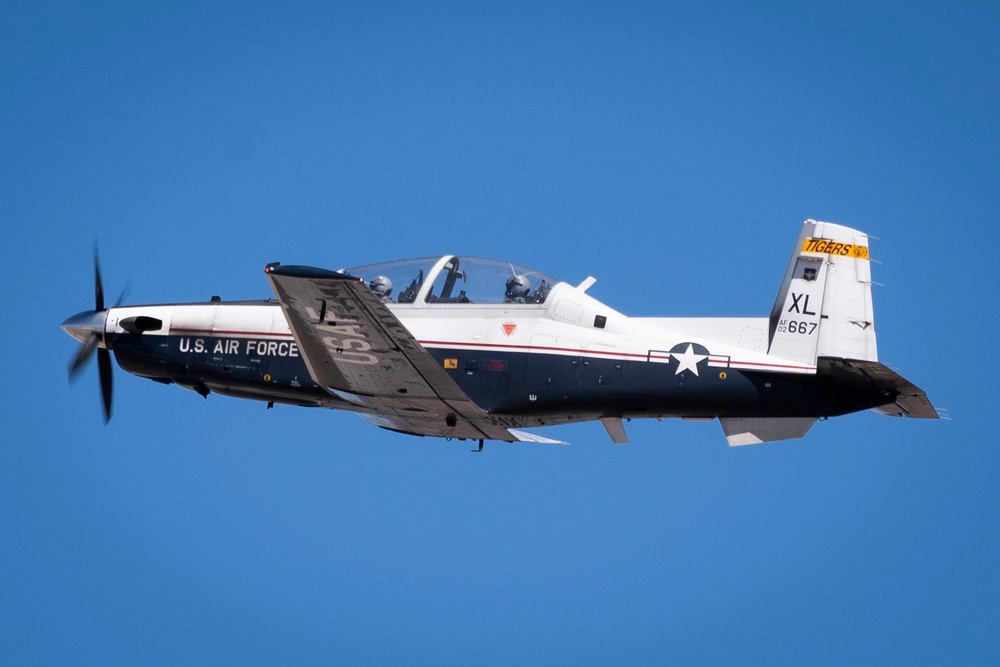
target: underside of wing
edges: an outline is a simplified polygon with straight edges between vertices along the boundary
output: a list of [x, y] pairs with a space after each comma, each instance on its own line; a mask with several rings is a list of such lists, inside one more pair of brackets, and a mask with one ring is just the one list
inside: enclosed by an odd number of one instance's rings
[[816, 418], [719, 418], [730, 447], [800, 438], [804, 437], [815, 422]]
[[366, 420], [392, 430], [419, 435], [473, 439], [518, 440], [503, 423], [473, 403], [395, 316], [361, 280], [345, 274], [314, 268], [271, 264], [265, 272], [314, 380], [333, 394], [357, 406]]

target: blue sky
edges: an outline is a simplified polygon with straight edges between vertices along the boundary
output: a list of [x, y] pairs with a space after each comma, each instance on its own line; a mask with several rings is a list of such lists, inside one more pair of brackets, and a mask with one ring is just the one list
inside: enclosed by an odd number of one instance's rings
[[[989, 252], [997, 237], [1000, 172], [1000, 14], [994, 4], [857, 4], [449, 3], [277, 7], [263, 3], [0, 3], [0, 211], [7, 251], [6, 356], [0, 465], [0, 663], [336, 662], [354, 664], [863, 663], [994, 664], [1000, 660], [1000, 456], [989, 424], [996, 403], [989, 372], [997, 303]], [[261, 269], [270, 261], [337, 267], [453, 252], [508, 259], [574, 282], [596, 276], [592, 294], [629, 315], [766, 315], [803, 218], [837, 221], [872, 233], [879, 356], [952, 412], [951, 422], [903, 421], [866, 412], [817, 424], [805, 440], [729, 450], [717, 423], [631, 422], [629, 447], [613, 447], [599, 424], [545, 430], [571, 447], [496, 444], [473, 456], [466, 444], [405, 437], [373, 429], [351, 415], [199, 396], [116, 372], [115, 419], [101, 424], [96, 367], [68, 386], [65, 366], [77, 347], [57, 324], [92, 304], [91, 245], [99, 240], [109, 301], [128, 285], [127, 303], [271, 296]]]

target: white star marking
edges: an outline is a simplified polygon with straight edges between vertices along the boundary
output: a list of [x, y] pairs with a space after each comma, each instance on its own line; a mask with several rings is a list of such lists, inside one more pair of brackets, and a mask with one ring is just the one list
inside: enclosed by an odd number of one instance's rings
[[684, 353], [672, 353], [672, 357], [678, 361], [678, 366], [675, 372], [675, 376], [686, 370], [691, 370], [697, 377], [699, 374], [697, 364], [708, 357], [708, 355], [703, 355], [695, 354], [693, 350], [693, 345], [690, 343], [687, 349]]

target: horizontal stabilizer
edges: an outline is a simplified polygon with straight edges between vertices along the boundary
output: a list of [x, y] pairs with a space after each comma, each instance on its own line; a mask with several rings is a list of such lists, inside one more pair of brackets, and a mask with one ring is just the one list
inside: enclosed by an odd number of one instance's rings
[[815, 418], [720, 418], [720, 422], [730, 446], [740, 446], [775, 441], [801, 438], [805, 436], [816, 420]]
[[877, 362], [852, 361], [846, 362], [854, 366], [862, 373], [879, 389], [890, 394], [898, 394], [893, 402], [888, 403], [874, 409], [879, 413], [894, 416], [917, 418], [937, 419], [941, 417], [929, 400], [925, 392], [881, 363]]

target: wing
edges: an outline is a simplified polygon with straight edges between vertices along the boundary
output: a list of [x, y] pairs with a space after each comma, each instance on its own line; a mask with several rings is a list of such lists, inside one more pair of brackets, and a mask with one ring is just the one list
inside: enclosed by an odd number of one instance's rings
[[270, 264], [265, 271], [307, 366], [315, 381], [333, 394], [358, 406], [366, 420], [383, 427], [416, 435], [513, 441], [521, 439], [501, 424], [503, 418], [491, 416], [471, 400], [393, 314], [361, 280], [345, 274], [315, 268]]
[[815, 418], [719, 418], [730, 447], [801, 438], [805, 436], [816, 420]]

